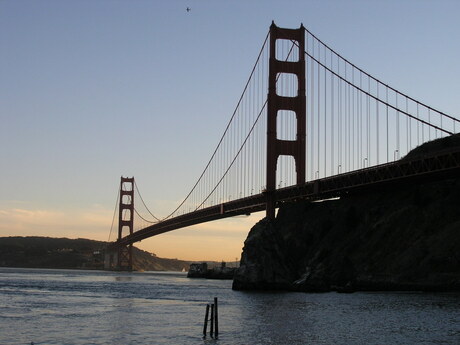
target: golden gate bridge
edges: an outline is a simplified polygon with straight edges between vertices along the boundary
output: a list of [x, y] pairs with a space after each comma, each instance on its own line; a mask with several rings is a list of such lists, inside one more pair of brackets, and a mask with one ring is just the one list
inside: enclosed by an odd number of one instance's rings
[[[118, 229], [117, 240], [109, 245], [110, 267], [125, 270], [132, 270], [132, 244], [143, 239], [196, 224], [265, 210], [267, 218], [274, 219], [276, 208], [282, 203], [298, 199], [315, 200], [341, 196], [354, 190], [404, 182], [455, 175], [460, 171], [460, 148], [440, 150], [434, 154], [407, 156], [410, 151], [428, 141], [455, 134], [460, 127], [460, 120], [433, 108], [405, 94], [377, 79], [352, 63], [328, 46], [302, 25], [297, 29], [281, 28], [272, 23], [241, 95], [220, 140], [198, 179], [180, 204], [165, 217], [156, 216], [145, 205], [134, 178], [121, 178], [118, 205]], [[134, 207], [135, 193], [141, 202]]]

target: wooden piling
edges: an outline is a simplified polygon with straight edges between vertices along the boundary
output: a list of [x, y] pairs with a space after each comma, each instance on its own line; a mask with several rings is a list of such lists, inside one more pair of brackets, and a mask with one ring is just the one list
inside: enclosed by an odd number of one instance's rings
[[210, 306], [211, 305], [207, 304], [206, 309], [204, 322], [203, 335], [205, 337], [206, 337], [207, 329], [207, 325], [208, 321], [209, 311]]
[[[207, 329], [208, 321], [210, 321], [211, 322], [210, 327], [210, 336], [216, 339], [218, 338], [219, 331], [218, 326], [218, 302], [217, 297], [214, 297], [214, 304], [208, 304], [207, 303], [206, 308], [203, 331], [203, 337], [205, 338], [207, 334]], [[209, 318], [209, 315], [209, 310], [211, 310], [211, 314]]]
[[217, 297], [214, 297], [214, 328], [215, 338], [218, 338], [218, 332], [219, 334], [218, 327], [218, 302]]
[[210, 332], [210, 336], [213, 337], [214, 331], [214, 304], [211, 304], [211, 319]]

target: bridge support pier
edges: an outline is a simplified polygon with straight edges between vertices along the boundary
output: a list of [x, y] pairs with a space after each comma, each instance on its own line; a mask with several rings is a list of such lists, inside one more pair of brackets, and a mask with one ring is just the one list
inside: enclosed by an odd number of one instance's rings
[[[267, 120], [267, 132], [266, 203], [266, 217], [270, 219], [275, 219], [276, 195], [276, 176], [278, 157], [283, 155], [294, 157], [296, 168], [296, 185], [305, 184], [306, 156], [305, 138], [306, 136], [306, 102], [305, 79], [305, 30], [302, 24], [299, 29], [286, 29], [277, 27], [273, 22], [270, 28], [269, 86], [268, 97]], [[278, 139], [277, 130], [277, 117], [282, 115], [277, 112], [285, 110], [295, 112], [297, 123], [297, 129], [296, 140], [284, 140]], [[277, 94], [277, 80], [280, 74], [291, 74], [297, 76], [297, 95], [293, 97], [281, 96]], [[285, 61], [277, 60], [276, 47], [276, 39], [288, 40], [296, 43], [298, 48], [298, 57], [294, 56], [286, 59]]]
[[111, 248], [106, 248], [104, 258], [104, 270], [117, 270], [118, 256], [118, 250]]
[[270, 219], [275, 219], [276, 207], [275, 208], [276, 202], [276, 200], [274, 191], [267, 191], [265, 192], [266, 202], [266, 217]]

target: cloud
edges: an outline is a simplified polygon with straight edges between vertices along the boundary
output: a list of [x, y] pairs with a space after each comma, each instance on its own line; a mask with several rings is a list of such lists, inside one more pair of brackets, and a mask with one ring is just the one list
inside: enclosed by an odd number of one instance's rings
[[59, 237], [101, 239], [106, 240], [109, 234], [112, 217], [111, 212], [99, 207], [93, 207], [89, 209], [73, 210], [39, 209], [13, 208], [0, 209], [0, 236], [40, 236]]
[[56, 224], [58, 220], [62, 218], [63, 214], [59, 212], [47, 210], [30, 210], [26, 209], [12, 208], [13, 209], [0, 210], [0, 233], [22, 230], [26, 230], [31, 227], [38, 228], [42, 228], [52, 226]]

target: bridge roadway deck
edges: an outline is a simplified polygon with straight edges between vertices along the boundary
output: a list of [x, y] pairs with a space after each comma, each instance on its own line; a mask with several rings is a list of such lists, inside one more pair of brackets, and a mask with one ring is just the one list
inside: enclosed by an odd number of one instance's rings
[[[420, 156], [409, 159], [404, 158], [397, 161], [307, 182], [302, 185], [297, 185], [279, 189], [274, 192], [278, 208], [281, 203], [298, 199], [315, 200], [337, 197], [363, 189], [379, 188], [400, 183], [412, 183], [449, 177], [458, 177], [460, 172], [460, 146], [456, 148], [437, 152], [431, 155]], [[249, 214], [255, 212], [265, 210], [266, 195], [262, 193], [198, 210], [159, 222], [133, 233], [112, 244], [111, 246], [125, 246], [159, 234], [197, 224], [239, 215]]]

